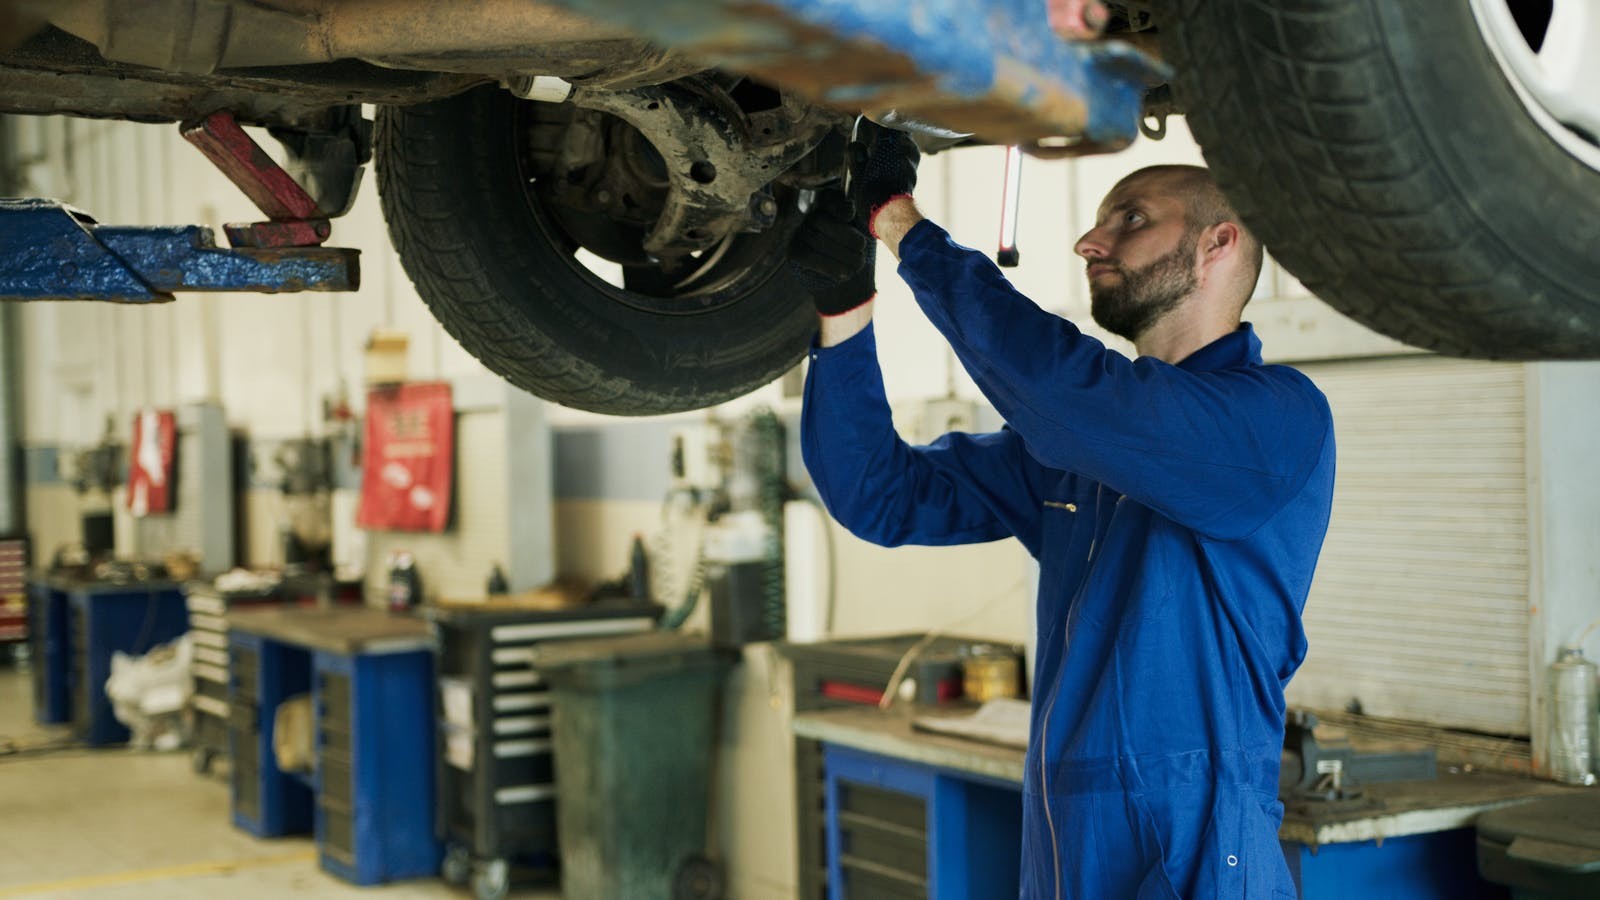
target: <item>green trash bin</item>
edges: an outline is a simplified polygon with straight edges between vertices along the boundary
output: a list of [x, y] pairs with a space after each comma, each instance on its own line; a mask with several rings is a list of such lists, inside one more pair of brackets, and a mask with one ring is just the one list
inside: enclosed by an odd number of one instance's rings
[[1513, 900], [1585, 900], [1600, 897], [1600, 790], [1575, 790], [1572, 794], [1540, 799], [1484, 813], [1476, 821], [1479, 871], [1486, 881], [1510, 887]]
[[548, 683], [552, 702], [557, 825], [563, 895], [570, 900], [667, 900], [682, 896], [710, 898], [720, 895], [720, 878], [704, 859], [716, 724], [725, 677], [735, 657], [727, 651], [713, 649], [703, 636], [655, 632], [611, 638], [548, 642], [540, 646], [535, 666]]

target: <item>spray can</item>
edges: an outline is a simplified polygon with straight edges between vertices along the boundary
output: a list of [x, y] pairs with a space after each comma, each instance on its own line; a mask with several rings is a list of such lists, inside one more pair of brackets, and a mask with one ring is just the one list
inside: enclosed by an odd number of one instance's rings
[[1597, 708], [1596, 665], [1584, 658], [1580, 647], [1567, 646], [1560, 649], [1557, 660], [1550, 666], [1551, 736], [1549, 757], [1551, 774], [1556, 780], [1573, 784], [1591, 785], [1596, 782], [1595, 759], [1600, 712]]
[[393, 551], [390, 558], [387, 598], [389, 610], [396, 613], [408, 612], [421, 602], [421, 584], [414, 557], [409, 551]]

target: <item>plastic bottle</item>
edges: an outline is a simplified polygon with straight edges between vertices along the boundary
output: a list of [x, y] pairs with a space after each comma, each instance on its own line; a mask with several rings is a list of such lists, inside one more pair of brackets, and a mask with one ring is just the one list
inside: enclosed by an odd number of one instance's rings
[[491, 595], [502, 595], [508, 593], [509, 589], [508, 581], [500, 565], [496, 563], [493, 567], [486, 584], [486, 594]]
[[421, 593], [420, 577], [415, 564], [414, 556], [408, 551], [399, 551], [391, 556], [388, 590], [388, 605], [391, 612], [408, 612], [420, 601]]
[[651, 600], [648, 557], [641, 536], [636, 533], [633, 538], [630, 554], [630, 566], [628, 575], [629, 597], [640, 602], [647, 602]]
[[1552, 777], [1559, 781], [1574, 784], [1591, 785], [1596, 782], [1595, 759], [1600, 713], [1597, 709], [1596, 665], [1584, 658], [1580, 647], [1566, 646], [1560, 649], [1557, 660], [1550, 666], [1550, 742], [1549, 763]]

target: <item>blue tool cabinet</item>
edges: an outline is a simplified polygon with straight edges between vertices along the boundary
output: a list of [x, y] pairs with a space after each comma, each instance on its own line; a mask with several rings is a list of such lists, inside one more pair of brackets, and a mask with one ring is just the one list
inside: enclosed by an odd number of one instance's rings
[[881, 897], [961, 897], [973, 900], [1013, 900], [1019, 892], [1021, 798], [1014, 785], [969, 774], [958, 777], [933, 767], [877, 756], [837, 746], [824, 746], [829, 897], [862, 900]]
[[433, 830], [434, 782], [433, 656], [429, 650], [348, 655], [320, 651], [314, 654], [314, 705], [318, 764], [316, 834], [321, 867], [360, 886], [438, 874], [442, 850]]
[[85, 583], [71, 587], [66, 593], [70, 609], [71, 670], [69, 680], [72, 696], [71, 709], [75, 735], [88, 744], [96, 746], [127, 742], [130, 730], [116, 720], [104, 688], [110, 675], [112, 654], [118, 651], [136, 656], [182, 635], [188, 629], [188, 615], [183, 596], [177, 585], [166, 582], [127, 583]]
[[309, 780], [278, 768], [273, 747], [276, 708], [288, 697], [311, 690], [311, 654], [302, 648], [237, 631], [230, 633], [229, 751], [233, 761], [231, 774], [233, 821], [238, 827], [262, 838], [309, 832], [312, 827], [312, 793]]
[[36, 580], [28, 584], [28, 611], [33, 673], [34, 715], [38, 724], [61, 724], [71, 722], [71, 694], [68, 682], [71, 657], [67, 594], [48, 580]]

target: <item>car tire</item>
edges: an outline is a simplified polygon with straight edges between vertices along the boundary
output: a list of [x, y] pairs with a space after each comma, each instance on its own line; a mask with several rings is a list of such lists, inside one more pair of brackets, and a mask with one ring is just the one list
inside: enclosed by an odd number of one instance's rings
[[1592, 358], [1600, 355], [1600, 171], [1539, 122], [1498, 62], [1468, 3], [1398, 3], [1387, 0], [1178, 0], [1161, 17], [1163, 55], [1174, 68], [1173, 90], [1210, 168], [1244, 220], [1282, 265], [1325, 302], [1378, 331], [1421, 348], [1459, 356], [1508, 359]]
[[573, 256], [576, 247], [534, 197], [518, 150], [518, 104], [528, 103], [488, 86], [447, 99], [409, 107], [380, 109], [376, 124], [377, 175], [383, 212], [402, 264], [426, 304], [450, 335], [488, 368], [522, 389], [568, 407], [616, 415], [649, 415], [701, 408], [742, 395], [777, 378], [803, 356], [817, 323], [811, 302], [795, 283], [786, 261], [787, 244], [804, 221], [795, 194], [785, 197], [775, 224], [761, 236], [773, 249], [718, 291], [672, 303], [637, 295], [604, 282]]

